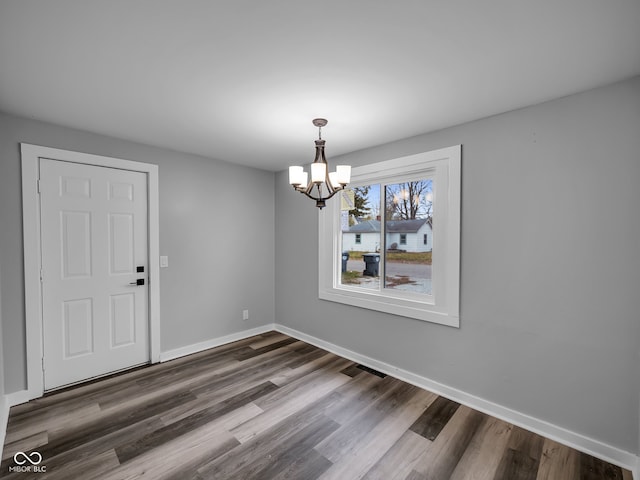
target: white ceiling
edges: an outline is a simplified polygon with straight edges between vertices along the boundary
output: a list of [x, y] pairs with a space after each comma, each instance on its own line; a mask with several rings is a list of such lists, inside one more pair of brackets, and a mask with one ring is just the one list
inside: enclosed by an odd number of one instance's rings
[[104, 134], [270, 170], [311, 162], [317, 130], [310, 122], [316, 116], [330, 120], [323, 132], [329, 157], [548, 100], [640, 74], [640, 0], [249, 0], [0, 0], [0, 107], [1, 111]]

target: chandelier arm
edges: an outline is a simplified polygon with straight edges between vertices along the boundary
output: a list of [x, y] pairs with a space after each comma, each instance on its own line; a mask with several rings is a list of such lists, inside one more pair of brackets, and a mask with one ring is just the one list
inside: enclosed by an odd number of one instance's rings
[[327, 197], [320, 195], [316, 197], [311, 194], [313, 185], [311, 185], [311, 189], [307, 188], [308, 189], [300, 189], [296, 188], [297, 191], [304, 194], [305, 195], [309, 198], [316, 201], [320, 201], [327, 200], [331, 198], [339, 191], [344, 190], [344, 187], [340, 187], [333, 189]]
[[[333, 196], [338, 189], [336, 188], [338, 187], [334, 187], [331, 181], [329, 174], [328, 165], [327, 166], [325, 177], [325, 183], [329, 192]], [[326, 159], [325, 162], [326, 164]], [[326, 197], [329, 198], [331, 197]]]
[[335, 188], [331, 194], [330, 192], [330, 195], [324, 198], [326, 200], [331, 198], [332, 197], [341, 190], [343, 190], [343, 188]]

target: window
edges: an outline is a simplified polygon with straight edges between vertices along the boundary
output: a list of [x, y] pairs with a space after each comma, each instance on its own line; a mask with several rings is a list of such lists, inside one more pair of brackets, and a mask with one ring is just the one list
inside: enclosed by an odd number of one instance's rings
[[[355, 202], [332, 201], [319, 214], [319, 298], [326, 300], [457, 327], [459, 323], [460, 169], [461, 163], [461, 145], [364, 166], [353, 168], [350, 188]], [[342, 250], [349, 252], [348, 261], [342, 262]]]

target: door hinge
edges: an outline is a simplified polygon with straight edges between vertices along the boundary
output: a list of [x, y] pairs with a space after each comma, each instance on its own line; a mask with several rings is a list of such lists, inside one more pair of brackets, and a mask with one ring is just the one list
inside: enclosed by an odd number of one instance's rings
[[42, 370], [44, 373], [45, 369], [45, 364], [44, 357], [42, 357]]
[[41, 180], [38, 179], [37, 182], [37, 193], [40, 194], [41, 192]]
[[43, 281], [43, 271], [44, 270], [40, 269], [40, 280], [42, 284]]

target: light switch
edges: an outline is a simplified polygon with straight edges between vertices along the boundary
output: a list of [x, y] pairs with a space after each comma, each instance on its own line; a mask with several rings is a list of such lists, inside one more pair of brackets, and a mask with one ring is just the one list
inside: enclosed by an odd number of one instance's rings
[[160, 256], [160, 266], [161, 268], [165, 268], [168, 267], [168, 256]]

